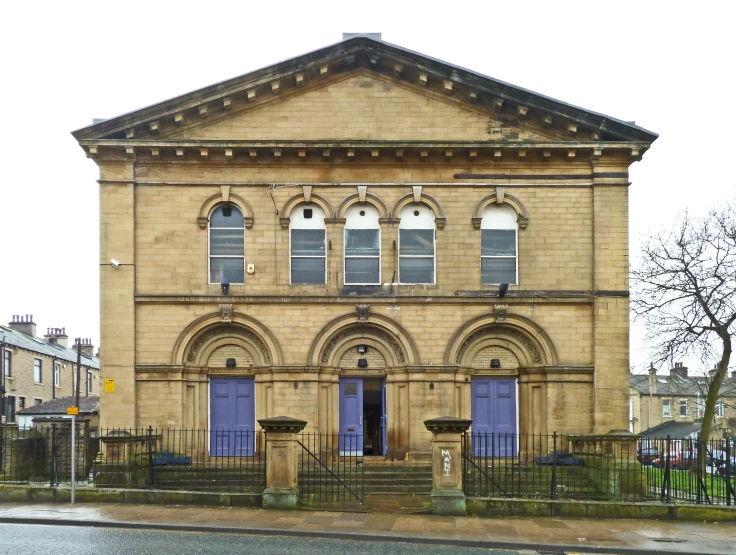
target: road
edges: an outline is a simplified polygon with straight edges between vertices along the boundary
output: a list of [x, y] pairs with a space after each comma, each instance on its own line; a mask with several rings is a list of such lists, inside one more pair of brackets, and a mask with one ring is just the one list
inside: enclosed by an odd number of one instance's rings
[[[12, 554], [33, 552], [48, 555], [113, 555], [172, 554], [181, 555], [211, 553], [222, 555], [246, 553], [284, 555], [330, 554], [349, 555], [367, 554], [436, 555], [478, 554], [491, 555], [518, 555], [519, 551], [499, 550], [490, 550], [486, 548], [469, 548], [374, 541], [376, 542], [288, 537], [173, 532], [99, 528], [77, 526], [53, 526], [14, 524], [0, 524], [0, 554]], [[532, 551], [522, 551], [523, 555], [537, 553]]]

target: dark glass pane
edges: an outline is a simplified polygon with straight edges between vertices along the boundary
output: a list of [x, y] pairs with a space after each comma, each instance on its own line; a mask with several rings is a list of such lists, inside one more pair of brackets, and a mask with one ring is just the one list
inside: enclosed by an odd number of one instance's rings
[[325, 284], [325, 258], [300, 258], [292, 257], [291, 262], [291, 284]]
[[434, 258], [400, 258], [400, 283], [411, 283], [432, 284], [434, 281]]
[[344, 395], [347, 396], [357, 396], [358, 392], [358, 384], [356, 383], [345, 383], [344, 386]]
[[348, 256], [354, 255], [373, 256], [378, 256], [380, 251], [379, 240], [379, 230], [367, 229], [354, 230], [348, 229], [345, 235], [345, 254]]
[[291, 252], [292, 256], [324, 256], [325, 252], [325, 230], [321, 229], [315, 230], [308, 230], [296, 229], [291, 231]]
[[345, 284], [379, 284], [379, 258], [346, 258], [345, 263]]
[[430, 256], [434, 255], [434, 230], [418, 230], [400, 229], [400, 255], [409, 255]]
[[210, 257], [210, 283], [222, 283], [222, 276], [225, 275], [230, 283], [244, 283], [244, 258], [214, 258]]
[[481, 274], [483, 284], [498, 284], [503, 283], [516, 284], [516, 258], [481, 258]]
[[481, 230], [481, 252], [482, 256], [516, 256], [516, 232], [513, 230]]
[[242, 213], [236, 206], [230, 205], [231, 213], [229, 217], [224, 216], [223, 211], [224, 206], [217, 207], [212, 213], [210, 219], [210, 226], [216, 228], [226, 227], [229, 228], [244, 228], [244, 219]]
[[244, 233], [242, 229], [210, 229], [210, 255], [217, 256], [244, 256]]

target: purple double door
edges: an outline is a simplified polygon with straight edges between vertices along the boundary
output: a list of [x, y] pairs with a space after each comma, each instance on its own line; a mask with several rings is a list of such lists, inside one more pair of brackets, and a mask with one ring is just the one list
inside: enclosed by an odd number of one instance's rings
[[500, 457], [515, 456], [517, 449], [517, 436], [516, 383], [515, 379], [480, 378], [471, 380], [471, 408], [473, 447], [473, 455], [478, 456], [496, 456]]
[[254, 380], [237, 378], [212, 378], [210, 382], [210, 411], [211, 415], [210, 426], [210, 455], [215, 456], [252, 456], [255, 451], [255, 431]]

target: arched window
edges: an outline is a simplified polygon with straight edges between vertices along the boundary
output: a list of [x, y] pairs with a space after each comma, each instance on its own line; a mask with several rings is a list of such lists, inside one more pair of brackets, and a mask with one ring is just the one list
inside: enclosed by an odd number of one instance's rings
[[517, 218], [514, 210], [506, 205], [488, 205], [483, 212], [481, 223], [481, 284], [499, 284], [503, 283], [518, 284], [517, 273]]
[[326, 284], [326, 238], [325, 215], [322, 209], [316, 205], [312, 204], [308, 206], [299, 206], [291, 213], [290, 222], [291, 284]]
[[237, 206], [226, 204], [215, 208], [210, 215], [209, 228], [209, 283], [214, 284], [220, 284], [226, 281], [231, 284], [243, 284], [245, 275], [244, 268], [244, 236], [245, 232], [243, 215]]
[[344, 281], [346, 285], [380, 285], [380, 234], [379, 213], [377, 209], [370, 205], [360, 205], [356, 204], [347, 209], [346, 213], [345, 236], [345, 277]]
[[435, 217], [432, 211], [427, 206], [420, 204], [410, 204], [401, 210], [399, 228], [399, 284], [435, 284]]

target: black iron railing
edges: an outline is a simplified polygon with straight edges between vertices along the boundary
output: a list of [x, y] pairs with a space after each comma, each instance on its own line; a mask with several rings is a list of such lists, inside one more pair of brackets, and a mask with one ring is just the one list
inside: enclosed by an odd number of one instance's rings
[[735, 503], [734, 486], [735, 469], [733, 439], [708, 441], [661, 439], [639, 439], [633, 436], [554, 434], [522, 434], [466, 433], [462, 440], [463, 462], [463, 489], [467, 496], [642, 501], [725, 504]]
[[364, 496], [363, 451], [362, 436], [351, 434], [323, 434], [306, 432], [298, 435], [299, 443], [302, 447], [298, 475], [301, 500], [324, 502], [344, 501], [362, 503]]
[[[13, 426], [1, 426], [2, 437], [0, 457], [0, 483], [45, 483], [53, 486], [61, 484], [71, 483], [72, 442], [71, 437], [71, 421], [63, 419], [47, 420], [31, 429], [24, 429]], [[97, 442], [91, 435], [88, 422], [77, 422], [75, 432], [76, 482], [87, 480], [89, 471], [97, 450]]]
[[95, 484], [99, 487], [119, 487], [241, 492], [261, 492], [265, 486], [265, 445], [263, 432], [248, 430], [227, 430], [155, 428], [150, 427], [143, 429], [125, 429], [103, 430], [100, 435], [101, 451], [93, 466]]
[[[265, 486], [265, 445], [263, 432], [164, 428], [90, 430], [88, 423], [77, 425], [76, 444], [76, 466], [77, 482], [83, 481], [98, 487], [151, 488], [239, 492], [261, 492]], [[52, 423], [48, 422], [27, 431], [11, 427], [2, 427], [3, 436], [0, 472], [0, 481], [22, 483], [46, 482], [52, 485], [71, 483], [71, 428], [68, 419]]]

